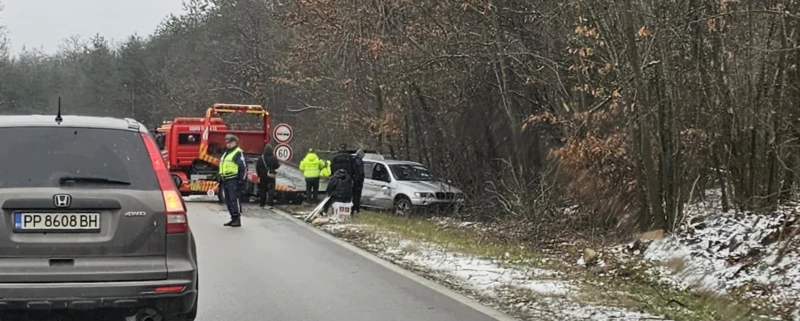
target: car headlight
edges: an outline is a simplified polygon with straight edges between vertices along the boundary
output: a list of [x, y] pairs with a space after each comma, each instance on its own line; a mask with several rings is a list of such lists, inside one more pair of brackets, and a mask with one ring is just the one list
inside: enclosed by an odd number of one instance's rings
[[415, 196], [419, 198], [435, 198], [435, 194], [434, 193], [424, 192], [414, 192]]

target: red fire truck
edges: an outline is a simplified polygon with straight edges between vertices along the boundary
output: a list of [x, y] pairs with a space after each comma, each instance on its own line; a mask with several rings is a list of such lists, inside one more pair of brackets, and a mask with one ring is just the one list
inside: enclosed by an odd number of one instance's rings
[[[216, 104], [206, 110], [206, 117], [179, 117], [163, 123], [156, 131], [156, 138], [174, 181], [184, 196], [197, 195], [217, 196], [219, 201], [223, 201], [225, 196], [220, 193], [218, 181], [218, 167], [221, 156], [225, 149], [224, 137], [228, 134], [235, 134], [239, 139], [239, 146], [246, 155], [248, 165], [247, 184], [241, 200], [249, 202], [250, 196], [256, 196], [259, 178], [255, 172], [255, 165], [265, 146], [270, 143], [270, 114], [262, 106], [256, 105]], [[305, 187], [298, 184], [296, 179], [288, 178], [279, 170], [276, 187], [277, 197], [292, 202], [302, 200]], [[220, 114], [233, 113], [247, 114], [260, 117], [261, 130], [231, 130], [220, 116]]]

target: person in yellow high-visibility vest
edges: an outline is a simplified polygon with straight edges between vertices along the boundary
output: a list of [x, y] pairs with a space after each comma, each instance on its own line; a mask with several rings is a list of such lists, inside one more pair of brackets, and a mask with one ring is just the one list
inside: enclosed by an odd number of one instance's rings
[[240, 195], [245, 181], [246, 171], [247, 170], [244, 153], [238, 145], [238, 137], [229, 133], [225, 138], [227, 149], [220, 158], [219, 173], [223, 195], [231, 218], [229, 222], [224, 224], [224, 226], [237, 227], [241, 226], [241, 212]]
[[319, 191], [320, 178], [321, 170], [324, 168], [325, 164], [316, 154], [313, 149], [309, 149], [308, 153], [300, 163], [299, 168], [303, 173], [306, 183], [306, 198], [309, 203], [313, 203], [317, 202], [317, 198]]
[[325, 166], [322, 170], [320, 174], [321, 176], [326, 178], [330, 178], [332, 173], [331, 172], [331, 164], [330, 160], [327, 160], [323, 162], [325, 162]]

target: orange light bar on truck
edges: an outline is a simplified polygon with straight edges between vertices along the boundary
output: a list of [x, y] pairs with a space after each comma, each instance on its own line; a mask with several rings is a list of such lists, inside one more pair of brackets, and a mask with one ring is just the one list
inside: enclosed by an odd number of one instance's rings
[[220, 113], [242, 113], [253, 114], [262, 115], [266, 114], [266, 111], [262, 110], [252, 110], [232, 109], [216, 109], [215, 112]]
[[263, 106], [259, 105], [234, 104], [218, 103], [213, 105], [214, 108], [219, 108], [240, 109], [245, 108], [256, 109], [263, 109]]

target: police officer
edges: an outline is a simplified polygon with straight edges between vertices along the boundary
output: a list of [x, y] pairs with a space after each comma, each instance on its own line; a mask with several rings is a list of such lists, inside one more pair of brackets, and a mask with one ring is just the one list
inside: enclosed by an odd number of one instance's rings
[[229, 133], [225, 138], [227, 148], [220, 159], [219, 172], [221, 183], [224, 193], [224, 197], [231, 219], [229, 222], [224, 224], [224, 226], [237, 227], [241, 227], [241, 210], [240, 199], [241, 189], [244, 185], [246, 172], [246, 165], [244, 152], [238, 147], [238, 137]]

